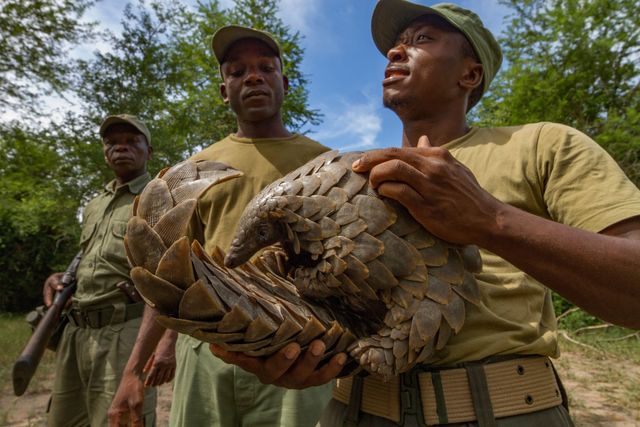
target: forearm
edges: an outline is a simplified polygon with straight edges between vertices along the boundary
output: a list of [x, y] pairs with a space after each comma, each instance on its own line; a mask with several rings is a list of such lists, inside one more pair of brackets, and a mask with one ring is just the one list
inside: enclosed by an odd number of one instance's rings
[[133, 373], [139, 377], [142, 377], [144, 367], [146, 362], [153, 353], [158, 343], [163, 336], [166, 329], [156, 322], [155, 318], [158, 314], [152, 307], [145, 306], [141, 325], [131, 354], [125, 368], [125, 372]]
[[477, 243], [500, 256], [577, 305], [606, 321], [631, 328], [640, 328], [640, 240], [611, 236], [588, 232], [541, 218], [505, 204], [499, 211], [494, 223]]
[[178, 332], [175, 331], [170, 329], [165, 329], [161, 339], [167, 343], [167, 345], [174, 346], [177, 340], [178, 336]]

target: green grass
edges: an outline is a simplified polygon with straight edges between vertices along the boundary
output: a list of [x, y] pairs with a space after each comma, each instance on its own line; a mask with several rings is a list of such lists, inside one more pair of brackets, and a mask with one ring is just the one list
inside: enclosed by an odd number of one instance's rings
[[585, 368], [584, 363], [573, 366], [574, 362], [573, 357], [560, 361], [565, 378], [577, 381], [580, 388], [570, 393], [570, 403], [576, 417], [576, 425], [603, 425], [594, 421], [594, 416], [589, 408], [592, 403], [587, 395], [583, 395], [580, 389], [597, 391], [606, 398], [604, 403], [615, 413], [625, 413], [632, 419], [636, 419], [640, 413], [640, 382], [636, 379], [640, 378], [640, 336], [639, 331], [613, 326], [591, 329], [578, 329], [571, 330], [561, 323], [561, 328], [564, 326], [570, 340], [560, 336], [560, 345], [563, 352], [567, 351], [578, 355], [589, 363]]
[[[0, 380], [3, 384], [7, 384], [11, 385], [11, 370], [15, 361], [21, 353], [28, 341], [31, 335], [31, 329], [25, 320], [23, 314], [10, 314], [2, 313], [0, 316], [0, 350]], [[30, 388], [40, 380], [47, 377], [49, 372], [52, 370], [55, 363], [55, 356], [53, 352], [46, 350], [43, 356], [37, 371], [29, 387]]]
[[[9, 423], [9, 414], [12, 410], [13, 404], [18, 398], [13, 397], [13, 388], [11, 375], [13, 365], [31, 336], [31, 329], [24, 319], [24, 314], [11, 314], [1, 313], [0, 318], [0, 394], [4, 396], [0, 411], [0, 427]], [[50, 389], [51, 377], [55, 364], [55, 356], [53, 352], [46, 350], [35, 374], [31, 381], [25, 394], [36, 392], [42, 392]], [[24, 396], [19, 399], [29, 399], [29, 396]]]
[[614, 326], [609, 326], [595, 329], [567, 328], [561, 321], [560, 328], [567, 330], [571, 338], [579, 342], [592, 347], [598, 351], [592, 351], [594, 357], [598, 357], [599, 352], [617, 357], [622, 358], [632, 363], [640, 364], [640, 331], [635, 331], [630, 329]]
[[11, 370], [16, 358], [18, 357], [31, 334], [30, 328], [24, 320], [24, 315], [4, 314], [0, 314], [0, 329], [2, 332], [0, 335], [0, 348], [4, 350], [0, 354], [0, 379], [4, 385], [11, 380]]

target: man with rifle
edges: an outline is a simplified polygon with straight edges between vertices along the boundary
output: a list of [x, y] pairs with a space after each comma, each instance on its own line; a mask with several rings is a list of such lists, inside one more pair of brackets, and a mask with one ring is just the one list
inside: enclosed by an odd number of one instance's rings
[[[123, 114], [106, 117], [100, 128], [105, 161], [116, 176], [84, 209], [80, 245], [83, 253], [76, 271], [77, 288], [70, 302], [69, 323], [64, 330], [57, 350], [55, 380], [48, 412], [48, 426], [107, 425], [107, 411], [115, 392], [138, 331], [144, 306], [129, 280], [129, 270], [123, 240], [133, 201], [151, 179], [145, 167], [152, 154], [150, 133], [146, 126], [134, 116]], [[167, 333], [157, 348], [155, 356], [148, 366], [147, 385], [158, 385], [172, 380], [175, 369], [175, 335]], [[54, 273], [46, 280], [43, 291], [45, 306], [51, 306], [55, 293], [63, 290], [63, 273]], [[146, 427], [155, 425], [156, 389], [150, 388], [145, 391], [144, 418]]]

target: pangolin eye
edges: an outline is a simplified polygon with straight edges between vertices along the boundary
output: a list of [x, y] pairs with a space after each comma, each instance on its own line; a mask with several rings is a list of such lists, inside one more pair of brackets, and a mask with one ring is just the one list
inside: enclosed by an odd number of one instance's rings
[[264, 227], [259, 227], [257, 230], [257, 237], [261, 238], [262, 239], [266, 238], [268, 236], [268, 232], [269, 232], [268, 228], [263, 226]]

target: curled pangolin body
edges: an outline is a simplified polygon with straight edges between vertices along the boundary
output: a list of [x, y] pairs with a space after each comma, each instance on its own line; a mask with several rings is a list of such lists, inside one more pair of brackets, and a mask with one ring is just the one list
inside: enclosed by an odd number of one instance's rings
[[[270, 355], [294, 340], [304, 347], [314, 339], [323, 339], [327, 348], [326, 357], [345, 351], [352, 356], [343, 373], [360, 368], [387, 376], [396, 375], [427, 359], [446, 344], [450, 336], [461, 329], [465, 316], [465, 301], [478, 305], [480, 297], [473, 273], [482, 269], [478, 249], [449, 244], [430, 234], [397, 203], [379, 197], [369, 188], [367, 176], [351, 172], [351, 163], [362, 154], [331, 151], [320, 156], [268, 186], [250, 202], [241, 218], [228, 255], [218, 249], [208, 255], [196, 240], [191, 245], [185, 235], [199, 194], [217, 182], [237, 177], [241, 173], [215, 162], [184, 162], [164, 172], [144, 190], [129, 223], [125, 242], [132, 266], [132, 279], [144, 299], [161, 313], [159, 321], [165, 326], [228, 349], [256, 356]], [[244, 262], [266, 246], [265, 251], [251, 262]]]

